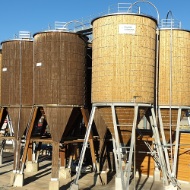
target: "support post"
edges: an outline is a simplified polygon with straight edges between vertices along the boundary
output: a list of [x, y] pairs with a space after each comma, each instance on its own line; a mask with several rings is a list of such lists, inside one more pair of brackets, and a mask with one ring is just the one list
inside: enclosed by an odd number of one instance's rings
[[53, 146], [52, 155], [53, 155], [52, 158], [52, 167], [51, 176], [51, 180], [49, 184], [49, 190], [59, 190], [59, 184], [60, 186], [59, 181], [59, 142], [57, 142], [53, 141], [52, 146]]
[[[93, 137], [92, 131], [91, 130], [89, 137], [90, 150], [92, 159], [93, 166], [94, 172], [96, 169], [96, 159], [94, 146]], [[88, 127], [89, 115], [88, 110], [83, 108], [81, 108], [81, 112], [83, 117], [86, 128]]]
[[138, 112], [138, 106], [137, 104], [134, 108], [134, 115], [133, 126], [132, 130], [131, 139], [130, 149], [128, 163], [126, 166], [127, 176], [126, 185], [125, 189], [128, 190], [129, 190], [129, 184], [130, 176], [132, 161], [133, 152], [135, 144], [136, 139], [135, 138], [137, 122]]
[[162, 122], [161, 108], [158, 108], [158, 113], [160, 126], [160, 130], [162, 139], [163, 147], [166, 161], [167, 169], [169, 173], [170, 176], [171, 174], [171, 168], [169, 158], [167, 147], [167, 145], [164, 131], [163, 120]]
[[166, 186], [170, 183], [168, 183], [167, 174], [167, 168], [165, 166], [165, 161], [162, 149], [162, 146], [160, 141], [159, 132], [157, 126], [156, 119], [154, 111], [154, 108], [151, 108], [152, 119], [150, 118], [152, 122], [152, 128], [154, 136], [157, 149], [157, 150], [159, 157], [161, 169], [163, 173], [164, 182], [164, 186], [165, 184]]
[[24, 170], [24, 163], [25, 165], [28, 149], [28, 148], [30, 141], [31, 136], [34, 125], [34, 123], [37, 113], [38, 107], [35, 107], [33, 111], [33, 115], [31, 123], [29, 127], [28, 133], [27, 133], [26, 137], [26, 141], [24, 149], [22, 161], [22, 165], [20, 173], [22, 174]]
[[178, 153], [179, 143], [179, 132], [180, 134], [179, 130], [180, 126], [181, 112], [181, 108], [179, 108], [178, 111], [177, 125], [176, 130], [175, 144], [174, 157], [174, 161], [172, 171], [172, 177], [176, 177], [177, 162]]
[[78, 166], [78, 171], [76, 173], [76, 177], [74, 181], [71, 185], [70, 190], [77, 190], [79, 189], [78, 182], [81, 171], [84, 158], [86, 149], [88, 142], [88, 141], [90, 134], [93, 121], [95, 113], [96, 108], [97, 107], [93, 106], [91, 112], [91, 114], [89, 120], [87, 129], [84, 140], [82, 150], [80, 156], [80, 158]]

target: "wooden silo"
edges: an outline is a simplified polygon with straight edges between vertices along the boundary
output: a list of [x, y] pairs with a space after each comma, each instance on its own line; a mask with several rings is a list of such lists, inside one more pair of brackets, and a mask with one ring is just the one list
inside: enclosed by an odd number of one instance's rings
[[2, 42], [2, 62], [1, 85], [1, 104], [3, 108], [7, 111], [11, 120], [14, 132], [15, 145], [14, 170], [15, 171], [20, 169], [20, 147], [21, 139], [30, 121], [30, 118], [32, 114], [33, 108], [32, 110], [33, 102], [33, 41], [28, 38], [26, 39], [18, 38], [20, 39], [11, 40]]
[[[189, 84], [189, 80], [190, 68], [189, 64], [190, 58], [189, 53], [190, 55], [190, 50], [189, 46], [190, 42], [190, 35], [189, 31], [178, 29], [172, 29], [174, 30], [166, 29], [160, 29], [160, 40], [159, 63], [160, 61], [159, 68], [159, 93], [158, 104], [166, 106], [190, 106], [190, 100], [187, 98], [190, 91]], [[170, 100], [170, 75], [171, 77], [171, 103]], [[170, 66], [172, 66], [172, 76], [170, 74]]]
[[[119, 102], [154, 103], [154, 79], [156, 38], [156, 24], [155, 20], [145, 16], [122, 14], [117, 14], [98, 18], [93, 21], [93, 54], [92, 77], [92, 103], [109, 102]], [[120, 111], [129, 117], [129, 121], [132, 117], [133, 109], [128, 108], [127, 110]], [[143, 108], [141, 116], [144, 114]], [[128, 142], [128, 137], [125, 141], [123, 142]]]
[[[86, 45], [86, 41], [78, 35], [74, 33], [55, 31], [48, 31], [34, 34], [34, 105], [42, 105], [47, 116], [47, 120], [50, 126], [51, 133], [54, 140], [60, 141], [61, 138], [71, 113], [74, 107], [79, 107], [85, 105], [85, 67]], [[59, 138], [56, 136], [59, 135]]]
[[[182, 174], [183, 172], [182, 168], [183, 168], [185, 164], [184, 153], [184, 147], [179, 144], [185, 144], [189, 143], [185, 134], [181, 134], [179, 130], [180, 122], [184, 117], [189, 109], [190, 104], [190, 100], [187, 98], [190, 91], [189, 79], [190, 69], [189, 63], [190, 59], [190, 32], [179, 28], [173, 28], [170, 25], [170, 28], [161, 28], [160, 33], [160, 39], [159, 62], [159, 77], [158, 84], [159, 88], [158, 95], [158, 109], [159, 116], [160, 126], [164, 134], [162, 138], [165, 145], [170, 143], [175, 145], [174, 147], [170, 147], [171, 153], [171, 159], [174, 165], [173, 170], [174, 175], [176, 175], [178, 179], [184, 180], [185, 179], [189, 179], [186, 173]], [[189, 156], [186, 154], [186, 160]], [[172, 20], [174, 25], [176, 23]], [[185, 138], [187, 141], [187, 143], [185, 143]]]
[[68, 32], [61, 30], [54, 30], [52, 31], [45, 31], [34, 34], [34, 104], [43, 108], [50, 131], [52, 139], [53, 148], [52, 169], [52, 178], [59, 178], [58, 174], [59, 162], [59, 144], [62, 139], [63, 134], [67, 133], [68, 134], [69, 128], [73, 127], [74, 120], [77, 118], [78, 114], [76, 110], [84, 109], [86, 105], [86, 55], [87, 39], [76, 33]]
[[17, 134], [18, 123], [20, 123], [19, 132], [19, 136], [22, 136], [26, 126], [29, 121], [30, 111], [31, 113], [31, 108], [33, 104], [33, 41], [29, 40], [21, 39], [14, 40], [6, 41], [2, 42], [2, 77], [1, 88], [3, 89], [1, 92], [1, 103], [3, 107], [7, 107], [12, 121], [13, 123], [14, 133]]
[[[115, 107], [115, 113], [117, 125], [119, 133], [119, 140], [122, 146], [129, 146], [130, 143], [135, 114], [134, 105], [147, 104], [153, 104], [154, 102], [156, 50], [156, 33], [157, 23], [155, 19], [146, 16], [135, 14], [114, 14], [96, 18], [92, 21], [93, 31], [93, 41], [92, 46], [93, 50], [92, 59], [92, 103], [97, 107], [96, 111], [98, 111], [104, 120], [108, 128], [114, 137], [114, 130], [113, 113], [110, 107], [105, 105], [111, 104], [119, 105]], [[137, 168], [148, 175], [153, 175], [154, 167], [154, 162], [150, 155], [148, 156], [151, 163], [151, 168], [146, 169], [150, 163], [147, 162], [146, 155], [139, 154], [137, 158]], [[146, 106], [139, 107], [137, 121], [137, 125], [148, 109]], [[137, 146], [141, 146], [139, 141], [137, 141]], [[124, 102], [127, 106], [121, 106]], [[99, 133], [101, 133], [101, 129], [97, 129]], [[149, 150], [143, 148], [144, 152]], [[141, 163], [145, 161], [147, 163]]]

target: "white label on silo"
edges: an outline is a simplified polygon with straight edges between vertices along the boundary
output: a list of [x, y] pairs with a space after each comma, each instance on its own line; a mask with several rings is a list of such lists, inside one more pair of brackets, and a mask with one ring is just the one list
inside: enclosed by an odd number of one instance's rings
[[36, 63], [37, 68], [38, 67], [41, 67], [42, 65], [42, 63], [40, 62], [38, 63]]
[[130, 24], [119, 24], [119, 34], [135, 34], [136, 32], [136, 25]]
[[3, 72], [7, 71], [7, 68], [5, 67], [3, 68], [2, 69]]

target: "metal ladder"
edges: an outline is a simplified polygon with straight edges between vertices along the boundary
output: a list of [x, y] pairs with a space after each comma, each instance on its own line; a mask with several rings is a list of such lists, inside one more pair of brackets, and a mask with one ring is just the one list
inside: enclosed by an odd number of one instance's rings
[[[160, 169], [161, 169], [161, 165], [159, 157], [156, 151], [152, 149], [152, 148], [148, 142], [146, 141], [144, 141], [145, 144], [148, 148], [152, 157], [156, 163], [159, 168]], [[171, 176], [171, 174], [167, 171], [169, 170], [166, 170], [166, 174], [168, 178], [171, 182], [174, 187], [176, 187], [176, 186], [180, 189], [181, 189], [176, 178]]]

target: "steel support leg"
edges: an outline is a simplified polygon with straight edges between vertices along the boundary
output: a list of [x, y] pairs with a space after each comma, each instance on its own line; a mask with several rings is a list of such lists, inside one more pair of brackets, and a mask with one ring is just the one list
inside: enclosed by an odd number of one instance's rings
[[162, 147], [160, 140], [159, 133], [157, 126], [156, 119], [154, 111], [154, 108], [151, 108], [152, 120], [152, 124], [151, 124], [155, 140], [155, 142], [157, 146], [157, 150], [159, 157], [160, 161], [161, 169], [163, 173], [164, 185], [168, 185], [169, 183], [168, 184], [167, 173], [167, 167], [166, 169], [165, 164], [166, 166], [164, 157]]
[[179, 108], [178, 111], [177, 125], [176, 130], [175, 144], [174, 157], [174, 161], [172, 171], [172, 177], [175, 177], [176, 176], [177, 162], [178, 153], [179, 143], [179, 132], [180, 134], [179, 130], [180, 126], [181, 112], [181, 108]]
[[171, 168], [169, 160], [169, 156], [168, 153], [166, 140], [164, 130], [163, 122], [162, 119], [161, 110], [159, 107], [158, 112], [160, 127], [160, 129], [162, 140], [164, 152], [166, 161], [167, 169], [169, 173], [170, 176], [171, 174]]
[[131, 139], [130, 149], [128, 163], [126, 166], [125, 171], [127, 172], [127, 176], [125, 189], [128, 190], [129, 190], [130, 173], [131, 172], [132, 158], [135, 144], [136, 132], [137, 121], [138, 113], [138, 106], [135, 106], [134, 109], [134, 115], [133, 126], [132, 130]]
[[122, 169], [122, 164], [120, 147], [120, 143], [118, 131], [117, 119], [116, 117], [115, 108], [113, 104], [111, 107], [112, 112], [112, 116], [114, 129], [115, 143], [114, 141], [114, 137], [113, 140], [113, 145], [115, 157], [116, 174], [116, 178], [115, 183], [117, 187], [117, 183], [121, 183], [120, 182], [123, 184], [118, 184], [119, 188], [117, 189], [121, 188], [121, 186], [124, 187], [124, 177]]
[[95, 113], [96, 107], [94, 106], [93, 105], [92, 109], [88, 124], [87, 130], [85, 136], [82, 149], [80, 156], [80, 159], [78, 165], [78, 171], [76, 173], [76, 177], [73, 183], [71, 184], [70, 189], [71, 190], [78, 190], [79, 188], [78, 186], [78, 182], [81, 171], [84, 158], [86, 149], [88, 144], [88, 140], [90, 135], [92, 125]]

